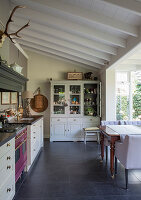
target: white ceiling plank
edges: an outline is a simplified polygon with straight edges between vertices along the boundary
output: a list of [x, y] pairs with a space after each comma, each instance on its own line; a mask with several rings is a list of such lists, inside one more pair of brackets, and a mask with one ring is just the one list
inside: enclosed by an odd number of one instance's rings
[[[32, 9], [36, 10], [40, 12], [44, 12], [44, 13], [48, 12], [48, 10], [55, 12], [58, 14], [62, 15], [62, 13], [66, 14], [66, 16], [72, 16], [76, 18], [76, 21], [78, 17], [80, 21], [81, 19], [83, 23], [84, 19], [87, 22], [91, 21], [90, 22], [103, 25], [121, 32], [126, 34], [131, 35], [136, 37], [138, 35], [138, 31], [137, 27], [133, 26], [123, 22], [113, 19], [110, 17], [105, 17], [104, 15], [96, 13], [86, 9], [81, 8], [77, 6], [54, 0], [49, 1], [44, 1], [36, 0], [36, 3], [35, 1], [23, 0], [25, 1], [17, 0], [20, 2], [25, 4]], [[18, 1], [13, 1], [16, 2]]]
[[35, 43], [25, 41], [21, 39], [21, 41], [19, 38], [18, 43], [19, 43], [26, 46], [37, 49], [38, 50], [39, 50], [49, 53], [60, 56], [61, 57], [68, 58], [68, 59], [76, 61], [90, 66], [94, 67], [98, 69], [101, 69], [102, 66], [98, 64], [84, 59], [85, 58], [80, 58], [76, 56], [70, 55], [66, 53], [61, 52], [56, 50], [41, 46], [42, 45], [34, 44]]
[[[91, 56], [96, 56], [94, 57], [100, 58], [105, 60], [110, 61], [110, 55], [102, 52], [98, 51], [82, 46], [83, 45], [73, 44], [72, 42], [68, 42], [63, 40], [60, 40], [51, 36], [48, 35], [48, 36], [44, 34], [42, 34], [42, 38], [41, 39], [45, 41], [46, 42], [52, 43], [66, 48], [70, 47], [68, 48], [75, 50], [76, 50], [80, 52], [84, 53]], [[40, 37], [41, 35], [39, 33], [28, 30], [30, 29], [25, 29], [26, 33], [24, 33], [24, 30], [20, 35], [24, 38], [29, 36], [30, 37], [37, 38], [35, 39], [40, 39]], [[11, 27], [11, 29], [10, 30], [14, 32], [15, 30], [19, 28], [20, 27]]]
[[25, 46], [26, 45], [21, 45], [24, 50], [27, 51], [25, 50], [33, 52], [46, 56], [52, 57], [56, 59], [65, 61], [79, 66], [79, 67], [92, 70], [93, 71], [97, 71], [99, 70], [93, 67], [88, 65], [89, 64], [84, 64], [79, 61], [75, 61], [70, 59], [61, 57], [56, 55], [54, 55], [50, 53], [48, 53], [44, 51], [38, 50], [34, 48]]
[[124, 61], [123, 60], [122, 65], [127, 64], [125, 65], [129, 64], [132, 65], [136, 65], [141, 64], [141, 60], [132, 59], [128, 59]]
[[[94, 41], [94, 40], [87, 39], [83, 37], [74, 35], [74, 34], [64, 32], [53, 28], [49, 27], [34, 23], [35, 22], [30, 22], [30, 27], [21, 31], [26, 34], [29, 32], [27, 31], [32, 32], [33, 37], [36, 34], [34, 33], [40, 34], [40, 38], [41, 37], [43, 33], [43, 35], [54, 37], [57, 39], [63, 40], [69, 42], [70, 42], [77, 45], [81, 45], [87, 48], [96, 50], [107, 53], [114, 55], [118, 54], [117, 53], [117, 49], [114, 47]], [[25, 20], [21, 19], [16, 19], [17, 28], [15, 25], [11, 24], [10, 28], [11, 27], [13, 27], [12, 29], [16, 30], [20, 27], [22, 26], [20, 25], [25, 23]]]
[[95, 39], [99, 41], [103, 42], [107, 44], [116, 45], [122, 47], [126, 47], [126, 40], [120, 37], [115, 36], [112, 34], [107, 33], [91, 27], [82, 25], [77, 23], [72, 22], [72, 21], [61, 18], [57, 18], [57, 17], [46, 14], [41, 13], [30, 9], [24, 9], [24, 11], [19, 11], [15, 13], [15, 16], [17, 16], [17, 18], [21, 17], [25, 19], [27, 19], [27, 16], [29, 16], [29, 19], [32, 21], [42, 25], [47, 26], [53, 27], [56, 29], [71, 33], [85, 37], [88, 39]]
[[125, 9], [128, 10], [133, 13], [139, 16], [141, 16], [141, 3], [139, 1], [133, 0], [102, 0], [108, 3], [112, 4]]
[[[22, 40], [29, 42], [31, 42], [38, 45], [48, 48], [56, 50], [61, 52], [66, 53], [70, 55], [72, 55], [80, 58], [84, 58], [86, 60], [97, 63], [103, 65], [105, 65], [103, 64], [107, 61], [94, 57], [95, 56], [90, 56], [84, 53], [79, 52], [75, 50], [70, 50], [72, 49], [62, 47], [58, 45], [49, 43], [50, 42], [46, 42], [42, 40], [27, 36], [25, 36]], [[21, 39], [17, 40], [18, 41]]]

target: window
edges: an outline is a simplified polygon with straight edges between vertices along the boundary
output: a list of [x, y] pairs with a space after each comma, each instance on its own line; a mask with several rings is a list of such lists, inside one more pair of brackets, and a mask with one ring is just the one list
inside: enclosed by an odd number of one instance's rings
[[138, 71], [134, 72], [117, 72], [116, 75], [116, 119], [119, 120], [140, 120], [141, 118], [141, 71]]

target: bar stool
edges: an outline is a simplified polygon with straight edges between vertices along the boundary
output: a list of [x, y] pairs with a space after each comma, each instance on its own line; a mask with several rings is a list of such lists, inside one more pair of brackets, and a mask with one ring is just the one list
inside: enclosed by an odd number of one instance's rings
[[84, 132], [84, 143], [86, 144], [87, 135], [88, 136], [96, 135], [97, 137], [97, 141], [100, 145], [100, 131], [98, 127], [91, 127], [87, 128], [83, 128]]

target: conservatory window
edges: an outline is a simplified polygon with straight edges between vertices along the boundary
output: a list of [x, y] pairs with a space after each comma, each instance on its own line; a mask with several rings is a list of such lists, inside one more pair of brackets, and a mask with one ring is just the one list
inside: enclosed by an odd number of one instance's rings
[[140, 120], [141, 118], [141, 71], [138, 71], [134, 72], [117, 72], [116, 75], [116, 119], [119, 120]]

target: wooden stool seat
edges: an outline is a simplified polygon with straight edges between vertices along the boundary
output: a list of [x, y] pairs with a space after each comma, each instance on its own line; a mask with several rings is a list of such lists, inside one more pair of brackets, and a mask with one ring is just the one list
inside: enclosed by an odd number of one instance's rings
[[96, 135], [97, 137], [97, 142], [100, 143], [100, 129], [97, 127], [90, 127], [88, 128], [83, 128], [84, 132], [84, 142], [86, 145], [86, 138], [87, 136]]

